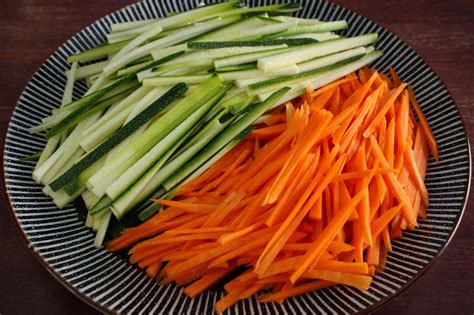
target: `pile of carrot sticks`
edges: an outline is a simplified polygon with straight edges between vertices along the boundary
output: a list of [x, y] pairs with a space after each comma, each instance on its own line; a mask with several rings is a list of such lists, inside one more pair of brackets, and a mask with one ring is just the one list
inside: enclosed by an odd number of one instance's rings
[[410, 87], [401, 82], [392, 68], [390, 77], [365, 68], [315, 91], [308, 88], [306, 94], [279, 107], [259, 119], [257, 126], [244, 140], [200, 176], [182, 186], [172, 200], [153, 200], [164, 206], [163, 210], [141, 225], [124, 230], [121, 236], [108, 243], [108, 250], [115, 251], [130, 247], [130, 262], [146, 270], [147, 274], [163, 283], [175, 282], [179, 286], [186, 286], [183, 292], [192, 298], [217, 284], [223, 284], [227, 295], [217, 302], [214, 309], [219, 313], [241, 300], [257, 294], [260, 302], [282, 302], [289, 297], [337, 284], [342, 284], [365, 290], [369, 288], [373, 275], [383, 269], [387, 251], [391, 251], [391, 240], [402, 236], [403, 230], [416, 228], [418, 218], [425, 218], [429, 199], [424, 182], [429, 152], [438, 160], [438, 151], [435, 140]]

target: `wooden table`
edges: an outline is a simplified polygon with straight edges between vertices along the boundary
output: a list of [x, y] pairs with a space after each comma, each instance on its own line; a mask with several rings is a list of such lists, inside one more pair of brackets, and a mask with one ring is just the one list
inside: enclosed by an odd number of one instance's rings
[[[375, 21], [393, 32], [417, 50], [440, 76], [449, 89], [463, 116], [470, 138], [474, 140], [474, 87], [473, 83], [474, 63], [474, 0], [455, 0], [447, 1], [427, 0], [415, 1], [411, 0], [361, 1], [337, 0], [337, 2]], [[0, 127], [3, 134], [13, 108], [24, 86], [36, 69], [58, 46], [73, 34], [102, 16], [127, 4], [133, 0], [2, 0], [0, 14]], [[2, 191], [0, 195], [1, 210], [0, 215], [0, 314], [93, 314], [97, 312], [70, 293], [50, 276], [31, 255], [12, 220]], [[430, 270], [412, 286], [374, 313], [381, 314], [418, 313], [425, 314], [474, 314], [474, 212], [474, 200], [472, 193], [461, 225], [450, 245]]]

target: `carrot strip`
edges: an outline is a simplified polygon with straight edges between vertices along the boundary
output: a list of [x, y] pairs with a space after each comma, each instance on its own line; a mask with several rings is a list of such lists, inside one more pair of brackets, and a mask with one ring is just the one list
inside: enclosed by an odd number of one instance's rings
[[341, 107], [341, 96], [340, 87], [336, 87], [332, 97], [330, 101], [330, 104], [328, 109], [333, 115], [337, 115], [340, 113]]
[[388, 67], [390, 74], [392, 78], [393, 86], [396, 87], [400, 86], [401, 82], [398, 76], [398, 75], [392, 67]]
[[314, 100], [310, 103], [311, 109], [311, 110], [316, 111], [325, 108], [329, 101], [333, 95], [335, 91], [335, 87], [324, 92], [318, 96], [314, 98]]
[[332, 118], [332, 114], [326, 111], [321, 111], [314, 115], [310, 122], [308, 123], [313, 129], [307, 134], [305, 140], [301, 141], [299, 146], [292, 151], [287, 161], [278, 174], [275, 181], [265, 199], [265, 204], [270, 204], [275, 202], [278, 198], [295, 169], [300, 159], [308, 154], [313, 145], [318, 141], [322, 132]]
[[382, 168], [372, 169], [362, 170], [358, 171], [343, 173], [339, 175], [337, 175], [334, 179], [334, 181], [345, 181], [354, 179], [358, 179], [367, 177], [372, 171], [376, 175], [381, 175], [393, 172], [395, 171], [395, 169], [388, 167], [380, 167]]
[[284, 114], [275, 114], [271, 115], [267, 115], [269, 116], [265, 117], [264, 122], [266, 125], [271, 126], [277, 124], [283, 123], [287, 121], [287, 116]]
[[174, 229], [166, 231], [164, 234], [169, 235], [190, 234], [213, 233], [211, 232], [227, 232], [232, 231], [235, 229], [233, 227], [225, 226], [223, 227], [202, 228], [194, 229]]
[[365, 260], [367, 261], [367, 264], [373, 265], [377, 265], [379, 264], [380, 252], [380, 238], [378, 235], [374, 240], [372, 245], [368, 247], [366, 254]]
[[313, 92], [311, 96], [314, 97], [315, 97], [329, 90], [331, 90], [340, 85], [357, 79], [356, 77], [350, 77], [352, 78], [348, 78], [340, 79], [336, 81], [321, 88], [320, 88]]
[[346, 262], [334, 260], [328, 260], [326, 261], [321, 261], [316, 264], [313, 270], [327, 270], [345, 272], [349, 273], [362, 274], [368, 274], [368, 264], [364, 262], [363, 263], [351, 262]]
[[410, 173], [410, 175], [420, 193], [425, 206], [428, 206], [429, 201], [428, 200], [428, 192], [424, 183], [424, 181], [417, 166], [417, 163], [415, 159], [414, 154], [412, 149], [408, 148], [405, 152], [405, 157], [407, 168]]
[[167, 270], [167, 275], [172, 276], [200, 264], [211, 260], [225, 253], [235, 249], [241, 246], [242, 242], [247, 242], [252, 239], [260, 237], [268, 233], [268, 229], [267, 229], [251, 234], [243, 238], [232, 241], [222, 246], [205, 251], [198, 255], [190, 259], [180, 263], [172, 267]]
[[259, 299], [260, 302], [269, 302], [278, 301], [282, 300], [308, 292], [314, 291], [315, 290], [329, 287], [335, 284], [328, 281], [318, 280], [307, 283], [292, 287], [293, 288], [283, 291], [277, 290], [276, 293], [269, 294]]
[[223, 269], [217, 269], [208, 273], [198, 280], [186, 287], [183, 291], [188, 297], [194, 297], [203, 292], [207, 290], [233, 271], [236, 268], [227, 268]]
[[372, 237], [374, 238], [378, 236], [386, 226], [388, 226], [389, 222], [395, 217], [395, 215], [399, 213], [402, 207], [402, 203], [401, 205], [396, 206], [385, 212], [371, 224]]
[[[363, 181], [359, 181], [356, 186], [357, 191], [365, 190], [365, 193], [363, 199], [357, 208], [359, 217], [358, 225], [360, 225], [361, 231], [360, 238], [360, 242], [364, 241], [370, 246], [372, 243], [372, 239], [370, 231], [370, 209], [369, 196], [368, 183]], [[367, 160], [365, 146], [365, 140], [362, 145], [359, 149], [357, 153], [357, 157], [356, 161], [358, 169], [367, 170]], [[374, 171], [371, 173], [373, 177]]]
[[328, 247], [329, 243], [333, 240], [336, 233], [348, 219], [351, 213], [355, 208], [362, 200], [366, 192], [362, 191], [355, 196], [342, 212], [340, 212], [336, 218], [332, 220], [321, 234], [314, 242], [314, 247], [306, 253], [304, 257], [300, 261], [297, 268], [290, 278], [293, 284], [299, 279], [304, 272], [313, 261], [318, 261], [318, 259], [321, 255], [324, 250]]
[[363, 132], [363, 136], [366, 138], [370, 137], [375, 131], [377, 127], [378, 126], [385, 115], [393, 105], [395, 101], [405, 88], [407, 84], [403, 83], [391, 94], [389, 99], [388, 100], [383, 106], [372, 121], [368, 128]]
[[316, 167], [318, 165], [320, 157], [320, 150], [318, 149], [315, 155], [309, 155], [302, 164], [300, 169], [296, 171], [294, 178], [289, 183], [286, 190], [272, 211], [271, 214], [265, 222], [266, 226], [273, 226], [280, 218], [286, 216], [288, 211], [282, 212], [286, 209], [290, 210], [297, 201], [298, 197], [305, 188], [309, 183]]
[[372, 277], [364, 275], [359, 275], [348, 273], [335, 271], [325, 270], [314, 270], [304, 274], [305, 278], [325, 280], [330, 282], [339, 283], [351, 286], [363, 290], [368, 290], [372, 281]]
[[242, 160], [243, 161], [250, 155], [251, 151], [252, 150], [243, 150], [240, 154], [232, 164], [226, 168], [222, 175], [218, 177], [218, 178], [211, 182], [210, 182], [201, 189], [200, 192], [209, 191], [215, 188], [231, 175], [230, 174], [241, 164]]
[[253, 130], [248, 136], [249, 138], [262, 140], [263, 139], [270, 139], [280, 135], [281, 134], [287, 129], [287, 124], [285, 123], [280, 123], [282, 124], [277, 124], [267, 127], [265, 127]]
[[161, 262], [157, 262], [149, 266], [148, 267], [146, 270], [147, 275], [151, 278], [154, 278], [157, 274], [158, 272], [161, 268], [163, 263], [160, 261]]
[[436, 141], [433, 135], [430, 127], [428, 122], [416, 100], [414, 93], [412, 86], [408, 87], [410, 102], [420, 122], [421, 126], [426, 138], [431, 151], [434, 157], [438, 162], [439, 159], [439, 153]]
[[[411, 204], [408, 197], [393, 173], [387, 173], [389, 174], [383, 175], [385, 179], [389, 185], [395, 196], [398, 200], [403, 206], [403, 211], [406, 218], [410, 223], [416, 225], [416, 220], [411, 213], [413, 213]], [[373, 149], [373, 153], [376, 158], [380, 158], [381, 162], [384, 167], [389, 167], [389, 164], [382, 152], [376, 141], [373, 135], [370, 139], [371, 144]]]
[[341, 144], [341, 150], [344, 151], [347, 149], [357, 136], [358, 131], [362, 125], [364, 120], [369, 112], [375, 105], [379, 98], [383, 87], [379, 87], [377, 90], [370, 94], [362, 105], [362, 109], [358, 114], [356, 119], [352, 123], [347, 130], [344, 135]]
[[[295, 207], [267, 245], [264, 251], [257, 262], [256, 271], [258, 274], [262, 274], [267, 270], [269, 266], [290, 236], [312, 207], [316, 201], [320, 197], [324, 190], [332, 179], [340, 170], [345, 158], [343, 154], [337, 162], [333, 164], [322, 181], [320, 182], [323, 173], [329, 166], [339, 149], [337, 145], [323, 163], [325, 165], [320, 168], [320, 174], [316, 176], [312, 183], [308, 186]], [[304, 204], [305, 208], [300, 212]], [[306, 202], [309, 196], [310, 200]], [[317, 190], [313, 192], [314, 188]]]
[[334, 255], [337, 255], [343, 252], [347, 252], [353, 250], [354, 248], [354, 247], [350, 245], [340, 241], [333, 241], [328, 245], [327, 250]]
[[153, 202], [164, 205], [177, 208], [192, 213], [203, 214], [208, 213], [215, 209], [217, 205], [211, 204], [201, 204], [184, 202], [171, 200], [161, 199], [151, 199]]

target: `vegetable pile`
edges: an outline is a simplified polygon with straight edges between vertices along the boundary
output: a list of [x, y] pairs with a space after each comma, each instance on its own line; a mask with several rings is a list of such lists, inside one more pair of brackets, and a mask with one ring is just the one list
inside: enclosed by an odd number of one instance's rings
[[[132, 225], [151, 216], [158, 208], [149, 202], [150, 198], [170, 198], [179, 185], [201, 174], [217, 160], [238, 144], [258, 118], [266, 112], [304, 93], [308, 85], [315, 89], [339, 79], [379, 58], [383, 54], [373, 47], [378, 34], [367, 34], [349, 38], [333, 33], [347, 27], [346, 20], [325, 22], [287, 16], [299, 9], [299, 5], [285, 4], [248, 8], [237, 0], [233, 0], [157, 19], [113, 24], [105, 44], [70, 56], [71, 68], [67, 73], [67, 81], [61, 107], [56, 109], [30, 132], [43, 135], [47, 140], [32, 177], [44, 186], [44, 193], [52, 197], [60, 209], [81, 196], [88, 210], [86, 225], [97, 231], [95, 245], [100, 248], [107, 233], [117, 227]], [[291, 133], [296, 131], [293, 119], [329, 119], [328, 113], [322, 112], [314, 116], [308, 112], [308, 108], [295, 110], [296, 116], [269, 129], [255, 131], [252, 136], [269, 137], [291, 125]], [[288, 176], [281, 175], [265, 202], [272, 205], [286, 187]], [[81, 98], [73, 100], [73, 92], [76, 82], [85, 80], [87, 91]], [[306, 155], [297, 152], [298, 164], [307, 160]], [[289, 174], [301, 169], [288, 165]], [[320, 158], [326, 158], [326, 151], [320, 151]], [[413, 220], [405, 218], [408, 224], [414, 224]], [[355, 148], [353, 142], [345, 144]], [[276, 221], [281, 214], [275, 214]]]
[[259, 293], [258, 300], [262, 302], [281, 302], [291, 296], [337, 284], [343, 284], [367, 291], [375, 272], [383, 270], [386, 253], [391, 250], [391, 240], [402, 236], [402, 230], [416, 228], [418, 218], [425, 218], [428, 201], [428, 193], [424, 183], [429, 151], [438, 159], [436, 142], [410, 88], [400, 81], [393, 69], [391, 79], [380, 73], [364, 68], [317, 90], [309, 84], [305, 94], [273, 109], [255, 122], [255, 128], [246, 138], [217, 161], [205, 172], [182, 185], [171, 199], [154, 199], [155, 205], [164, 205], [163, 210], [141, 225], [126, 229], [121, 236], [108, 243], [108, 250], [117, 251], [135, 244], [130, 250], [130, 262], [146, 270], [147, 274], [164, 283], [175, 282], [180, 286], [186, 286], [183, 292], [192, 297], [225, 280], [224, 289], [228, 294], [215, 304], [216, 312], [222, 312], [240, 300]]

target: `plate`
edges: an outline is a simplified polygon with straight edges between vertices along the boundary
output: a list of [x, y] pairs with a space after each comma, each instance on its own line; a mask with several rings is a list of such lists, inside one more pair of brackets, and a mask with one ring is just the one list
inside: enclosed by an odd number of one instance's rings
[[[40, 150], [46, 144], [43, 138], [28, 134], [28, 128], [39, 123], [51, 110], [59, 105], [65, 83], [64, 71], [69, 67], [65, 59], [68, 55], [91, 48], [105, 41], [105, 35], [112, 23], [165, 16], [167, 12], [184, 11], [196, 7], [199, 1], [145, 0], [122, 9], [104, 17], [89, 26], [64, 43], [39, 69], [26, 86], [12, 115], [6, 136], [4, 152], [4, 168], [6, 188], [14, 216], [31, 250], [40, 261], [58, 280], [79, 297], [101, 311], [118, 313], [195, 314], [212, 313], [213, 305], [224, 293], [222, 289], [214, 289], [193, 299], [188, 298], [174, 284], [160, 285], [136, 267], [129, 264], [125, 257], [93, 247], [94, 235], [84, 224], [73, 205], [61, 210], [55, 207], [50, 198], [42, 194], [41, 187], [30, 178], [35, 163], [19, 161], [19, 158]], [[397, 295], [412, 283], [431, 266], [450, 241], [462, 216], [469, 190], [471, 162], [469, 144], [460, 115], [448, 91], [436, 74], [412, 48], [387, 30], [361, 16], [328, 1], [301, 1], [303, 8], [297, 16], [327, 20], [347, 19], [350, 28], [342, 35], [352, 36], [375, 31], [380, 36], [376, 46], [386, 54], [371, 65], [385, 73], [389, 64], [397, 71], [402, 81], [413, 85], [417, 98], [438, 142], [441, 161], [436, 163], [430, 157], [426, 179], [431, 203], [427, 211], [429, 218], [420, 221], [418, 229], [405, 232], [403, 238], [393, 242], [393, 252], [389, 253], [384, 272], [375, 276], [369, 291], [365, 292], [344, 286], [337, 286], [309, 293], [290, 299], [281, 305], [268, 303], [259, 304], [254, 297], [240, 302], [225, 313], [271, 314], [302, 313], [350, 313], [372, 310]], [[75, 98], [85, 92], [85, 86], [76, 84]], [[249, 5], [268, 5], [274, 1], [249, 1]]]

